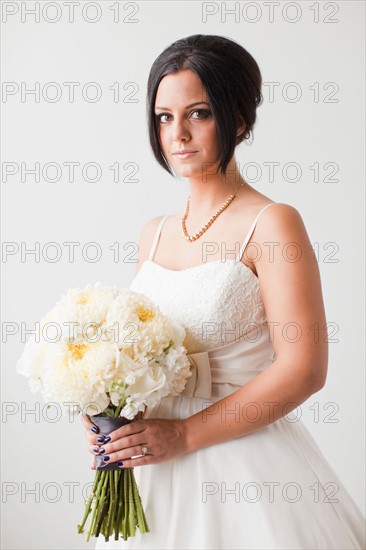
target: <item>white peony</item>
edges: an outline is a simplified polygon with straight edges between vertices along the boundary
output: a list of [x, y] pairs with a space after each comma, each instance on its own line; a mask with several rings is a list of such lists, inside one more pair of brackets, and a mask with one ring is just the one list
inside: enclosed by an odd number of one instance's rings
[[[162, 314], [159, 308], [143, 294], [131, 290], [105, 286], [97, 283], [83, 288], [69, 289], [56, 304], [54, 308], [41, 319], [41, 336], [39, 341], [32, 335], [16, 365], [17, 372], [28, 377], [31, 391], [41, 393], [45, 402], [59, 402], [64, 414], [76, 414], [82, 411], [91, 415], [103, 413], [114, 416], [118, 414], [131, 419], [147, 405], [153, 405], [166, 395], [178, 395], [184, 388], [187, 378], [191, 375], [190, 366], [183, 343], [185, 336], [184, 328]], [[58, 339], [50, 337], [47, 326], [57, 326]], [[95, 330], [86, 331], [88, 325]], [[70, 325], [75, 328], [70, 332]]]

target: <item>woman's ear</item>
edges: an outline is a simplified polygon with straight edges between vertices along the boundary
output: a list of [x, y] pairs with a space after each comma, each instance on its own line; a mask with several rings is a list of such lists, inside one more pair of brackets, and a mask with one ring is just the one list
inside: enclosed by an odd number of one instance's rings
[[237, 131], [237, 137], [238, 137], [243, 134], [246, 128], [246, 125], [243, 117], [240, 113], [238, 116], [239, 122], [238, 120]]

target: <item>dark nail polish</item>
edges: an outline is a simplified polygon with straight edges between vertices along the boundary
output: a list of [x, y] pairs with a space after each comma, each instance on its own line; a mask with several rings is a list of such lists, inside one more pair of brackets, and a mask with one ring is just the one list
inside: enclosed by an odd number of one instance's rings
[[122, 461], [118, 461], [117, 464], [119, 467], [123, 466], [123, 462]]
[[101, 447], [103, 448], [99, 448], [99, 453], [101, 454], [105, 453], [105, 448]]
[[96, 433], [100, 432], [99, 431], [99, 429], [97, 427], [93, 426], [89, 429], [93, 432]]
[[93, 452], [98, 453], [99, 451], [99, 447], [93, 447]]
[[105, 456], [104, 458], [103, 456], [103, 461], [106, 462], [110, 460], [110, 457], [109, 456]]
[[104, 436], [101, 436], [97, 438], [97, 441], [101, 443], [104, 443], [105, 441]]
[[111, 437], [110, 436], [106, 436], [105, 439], [105, 443], [109, 443], [107, 442], [111, 441]]

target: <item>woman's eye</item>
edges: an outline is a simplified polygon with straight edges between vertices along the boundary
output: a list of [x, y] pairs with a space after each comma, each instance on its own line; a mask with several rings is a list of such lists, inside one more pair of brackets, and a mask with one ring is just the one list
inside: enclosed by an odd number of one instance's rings
[[210, 111], [209, 111], [205, 109], [199, 109], [192, 112], [195, 113], [199, 113], [205, 115], [202, 117], [198, 117], [201, 118], [206, 118], [210, 115]]
[[159, 123], [160, 122], [165, 122], [163, 121], [162, 121], [162, 117], [169, 117], [170, 115], [165, 113], [161, 113], [163, 114], [156, 115], [156, 117]]
[[[199, 110], [192, 111], [191, 115], [198, 113], [199, 115], [198, 117], [194, 117], [192, 118], [204, 119], [210, 116], [211, 112], [205, 109], [197, 109]], [[164, 123], [169, 121], [165, 120], [163, 120], [163, 117], [170, 117], [171, 115], [167, 113], [162, 113], [155, 116], [158, 122], [159, 123]]]

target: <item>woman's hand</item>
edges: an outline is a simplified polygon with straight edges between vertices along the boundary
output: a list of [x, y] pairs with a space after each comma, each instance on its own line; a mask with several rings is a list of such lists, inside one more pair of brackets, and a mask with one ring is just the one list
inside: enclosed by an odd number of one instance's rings
[[[141, 419], [134, 421], [115, 430], [106, 437], [93, 432], [91, 428], [99, 430], [92, 422], [89, 415], [83, 415], [82, 420], [87, 432], [88, 449], [91, 454], [110, 458], [105, 463], [123, 462], [121, 467], [126, 468], [150, 464], [156, 464], [182, 455], [188, 452], [186, 443], [185, 424], [183, 420], [175, 419]], [[147, 454], [143, 454], [143, 447], [147, 448]], [[91, 469], [95, 469], [95, 460]], [[130, 458], [135, 456], [138, 458]]]

